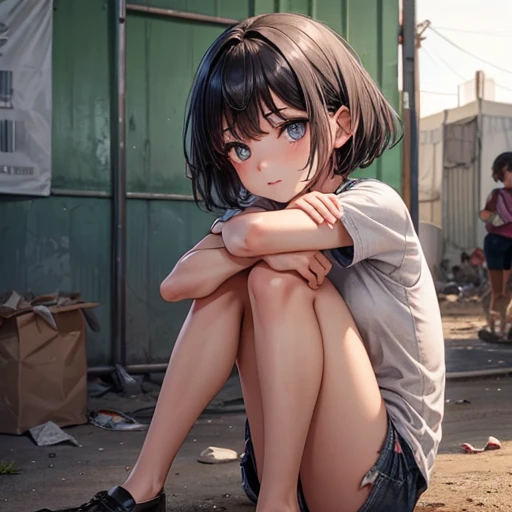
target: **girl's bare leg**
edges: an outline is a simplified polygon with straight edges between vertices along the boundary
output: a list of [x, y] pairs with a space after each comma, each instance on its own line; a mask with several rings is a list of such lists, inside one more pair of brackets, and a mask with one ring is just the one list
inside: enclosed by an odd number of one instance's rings
[[264, 430], [263, 467], [257, 512], [298, 512], [296, 493], [299, 470], [310, 512], [356, 512], [366, 499], [370, 491], [360, 488], [361, 480], [375, 462], [387, 432], [386, 412], [369, 359], [347, 307], [330, 282], [325, 282], [319, 290], [311, 290], [302, 278], [292, 273], [276, 273], [264, 265], [258, 265], [251, 271], [248, 282], [254, 322], [256, 357], [262, 397]]
[[172, 463], [178, 451], [197, 418], [226, 381], [232, 371], [239, 345], [241, 322], [244, 304], [247, 300], [247, 273], [243, 272], [229, 279], [215, 292], [206, 298], [194, 301], [174, 347], [158, 400], [154, 415], [141, 452], [133, 469], [123, 487], [129, 491], [137, 503], [151, 499], [162, 489]]
[[507, 289], [508, 287], [508, 283], [510, 276], [511, 271], [509, 270], [504, 270], [503, 273], [503, 286], [502, 293], [509, 299], [510, 299], [509, 294]]
[[251, 438], [253, 443], [255, 459], [259, 480], [261, 481], [264, 460], [263, 455], [264, 438], [263, 433], [263, 414], [259, 375], [256, 360], [254, 341], [254, 327], [248, 293], [247, 295], [246, 306], [244, 309], [242, 331], [237, 359], [237, 363], [244, 401], [247, 416], [251, 430]]
[[505, 279], [504, 278], [504, 270], [488, 270], [491, 287], [492, 296], [490, 308], [493, 310], [498, 306], [497, 302], [503, 295]]
[[311, 512], [357, 512], [368, 496], [370, 487], [361, 488], [362, 479], [375, 463], [387, 433], [387, 414], [370, 360], [347, 306], [333, 285], [328, 280], [316, 294], [314, 306], [321, 332], [323, 344], [324, 368], [321, 387], [304, 452], [300, 474], [304, 493]]

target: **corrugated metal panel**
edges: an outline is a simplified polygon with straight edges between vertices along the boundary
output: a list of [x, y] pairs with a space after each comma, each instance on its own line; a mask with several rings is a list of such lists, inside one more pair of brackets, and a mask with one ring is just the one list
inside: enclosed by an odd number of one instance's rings
[[[62, 289], [80, 291], [86, 299], [103, 303], [97, 310], [103, 332], [88, 336], [89, 364], [108, 364], [110, 353], [111, 243], [110, 230], [111, 207], [109, 198], [52, 198], [32, 200], [0, 198], [0, 287], [40, 293]], [[128, 191], [135, 192], [190, 194], [190, 183], [185, 179], [182, 151], [182, 124], [185, 102], [195, 70], [203, 53], [223, 27], [217, 25], [129, 13], [127, 23], [127, 135]], [[103, 0], [56, 0], [54, 19], [54, 63], [53, 184], [56, 188], [110, 191], [110, 93], [112, 85], [108, 3]], [[128, 363], [166, 361], [186, 314], [188, 304], [167, 305], [160, 299], [158, 290], [161, 280], [172, 268], [179, 257], [204, 235], [211, 220], [191, 202], [128, 200], [127, 311]], [[132, 3], [237, 19], [274, 10], [299, 12], [317, 17], [347, 37], [393, 104], [398, 105], [397, 67], [398, 1], [377, 0], [178, 0], [139, 0]], [[401, 172], [400, 150], [395, 150], [362, 174], [379, 177], [399, 189]]]
[[101, 326], [101, 333], [90, 332], [88, 338], [88, 353], [90, 364], [103, 363], [109, 360], [110, 332], [110, 295], [111, 249], [109, 221], [110, 217], [110, 201], [106, 199], [54, 197], [25, 200], [4, 197], [0, 203], [0, 238], [2, 242], [0, 253], [0, 289], [14, 289], [22, 293], [31, 292], [37, 295], [59, 291], [79, 291], [86, 300], [102, 303], [95, 311]]
[[166, 304], [160, 297], [159, 292], [160, 284], [180, 257], [207, 233], [212, 217], [201, 212], [194, 203], [185, 201], [155, 201], [129, 200], [128, 233], [127, 289], [127, 357], [130, 362], [164, 362], [167, 358], [191, 303]]
[[98, 0], [79, 1], [75, 0], [66, 0], [55, 2], [53, 30], [53, 71], [52, 186], [58, 188], [100, 190], [110, 190], [110, 81], [111, 77], [109, 56], [108, 15], [105, 2]]
[[182, 140], [184, 109], [195, 71], [203, 54], [224, 27], [187, 21], [134, 15], [128, 17], [127, 28], [127, 142], [128, 191], [185, 194], [191, 194], [190, 181], [185, 177]]
[[477, 230], [476, 223], [478, 204], [478, 163], [476, 150], [477, 144], [478, 119], [477, 116], [454, 123], [447, 124], [444, 128], [443, 203], [443, 237], [445, 245], [445, 249], [449, 247], [459, 250], [471, 251], [477, 244], [476, 234]]

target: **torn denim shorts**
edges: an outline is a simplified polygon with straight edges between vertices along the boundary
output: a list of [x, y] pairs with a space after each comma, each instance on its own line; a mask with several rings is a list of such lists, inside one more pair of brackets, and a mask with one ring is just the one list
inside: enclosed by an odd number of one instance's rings
[[[425, 480], [415, 461], [412, 450], [395, 428], [392, 421], [388, 418], [388, 432], [379, 456], [375, 464], [365, 476], [361, 483], [362, 487], [370, 484], [371, 490], [367, 500], [358, 512], [412, 512], [420, 496], [426, 491], [427, 487]], [[256, 504], [260, 486], [257, 474], [253, 447], [248, 422], [246, 422], [245, 431], [245, 452], [241, 460], [242, 486], [249, 499]], [[299, 480], [298, 491], [298, 499], [301, 512], [309, 512]]]

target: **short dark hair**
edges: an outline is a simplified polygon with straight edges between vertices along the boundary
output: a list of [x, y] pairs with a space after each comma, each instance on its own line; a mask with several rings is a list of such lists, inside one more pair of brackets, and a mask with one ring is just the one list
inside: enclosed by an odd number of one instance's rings
[[[315, 160], [319, 169], [327, 169], [339, 175], [346, 175], [358, 168], [367, 167], [388, 148], [397, 143], [402, 136], [402, 125], [399, 117], [361, 64], [356, 54], [344, 39], [325, 25], [308, 17], [292, 13], [273, 13], [252, 17], [229, 28], [218, 37], [204, 55], [196, 74], [188, 101], [184, 132], [184, 149], [188, 175], [192, 180], [193, 191], [196, 201], [203, 200], [206, 209], [239, 207], [250, 194], [242, 185], [226, 154], [223, 132], [224, 121], [236, 138], [254, 139], [264, 134], [259, 125], [259, 116], [264, 106], [277, 116], [281, 117], [272, 99], [271, 92], [293, 108], [307, 113], [311, 132], [311, 149], [307, 165], [311, 169]], [[353, 135], [341, 148], [330, 153], [329, 142], [321, 133], [328, 131], [328, 112], [336, 112], [343, 104], [349, 108]], [[315, 176], [312, 185], [321, 176]]]
[[499, 155], [494, 161], [492, 167], [492, 176], [495, 181], [504, 181], [504, 172], [508, 171], [512, 172], [512, 152], [504, 152]]

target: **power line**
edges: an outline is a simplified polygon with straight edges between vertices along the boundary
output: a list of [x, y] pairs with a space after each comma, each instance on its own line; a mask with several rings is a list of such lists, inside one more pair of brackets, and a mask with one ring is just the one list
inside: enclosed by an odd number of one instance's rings
[[430, 52], [425, 46], [426, 45], [422, 45], [421, 49], [423, 50], [436, 65], [440, 67], [439, 65], [434, 58], [432, 54], [434, 54], [451, 72], [464, 81], [468, 81], [468, 79], [459, 73], [448, 63], [438, 54], [431, 49], [430, 48]]
[[[437, 53], [430, 49], [430, 52], [423, 44], [421, 49], [431, 60], [436, 66], [441, 67], [441, 66], [437, 60], [438, 59], [454, 74], [465, 82], [467, 82], [470, 80], [459, 73], [451, 66]], [[498, 83], [493, 80], [495, 86], [501, 89], [506, 90], [512, 92], [512, 88], [507, 87]], [[428, 90], [423, 92], [429, 92]]]
[[484, 59], [466, 50], [441, 33], [436, 29], [431, 26], [429, 28], [436, 34], [450, 44], [459, 50], [468, 55], [488, 65], [508, 74], [512, 74], [512, 71], [501, 67]]
[[512, 37], [511, 31], [501, 31], [503, 32], [497, 31], [496, 32], [490, 31], [481, 31], [461, 29], [449, 27], [442, 27], [437, 26], [433, 27], [434, 29], [455, 32], [473, 34], [490, 36], [505, 37]]
[[457, 95], [459, 94], [455, 93], [442, 92], [436, 91], [420, 90], [420, 93], [424, 93], [429, 94], [447, 96], [459, 96]]
[[509, 91], [511, 91], [512, 93], [512, 88], [507, 87], [499, 84], [495, 82], [494, 85], [499, 88]]

